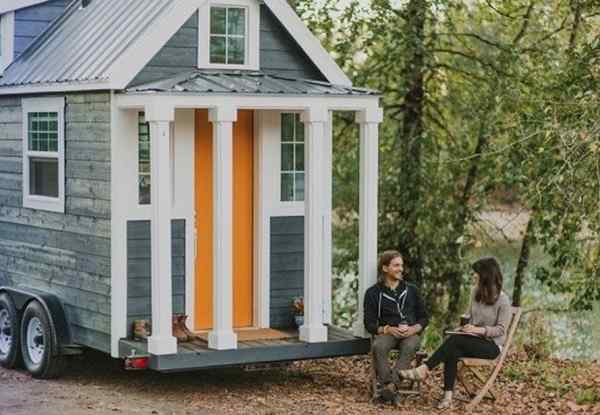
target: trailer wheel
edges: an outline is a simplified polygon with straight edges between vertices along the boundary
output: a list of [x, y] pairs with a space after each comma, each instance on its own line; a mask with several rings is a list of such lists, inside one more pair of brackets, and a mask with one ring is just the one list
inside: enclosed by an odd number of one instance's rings
[[19, 314], [12, 300], [9, 295], [5, 293], [0, 293], [0, 366], [11, 369], [17, 367], [21, 361], [21, 354], [19, 338]]
[[33, 377], [41, 379], [48, 379], [56, 377], [60, 375], [66, 366], [66, 357], [59, 354], [59, 346], [56, 341], [56, 330], [52, 321], [40, 303], [36, 301], [32, 301], [26, 308], [23, 314], [21, 325], [21, 347], [24, 366], [30, 372]]

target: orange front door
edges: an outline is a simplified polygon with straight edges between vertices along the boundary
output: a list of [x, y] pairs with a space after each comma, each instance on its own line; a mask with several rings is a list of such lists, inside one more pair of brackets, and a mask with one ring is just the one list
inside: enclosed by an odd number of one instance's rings
[[[238, 111], [238, 121], [234, 123], [233, 134], [233, 289], [233, 325], [237, 328], [253, 326], [253, 149], [254, 127], [252, 111]], [[213, 191], [219, 191], [213, 188], [212, 177], [212, 125], [208, 120], [208, 110], [196, 110], [195, 170], [197, 250], [196, 260], [195, 319], [195, 330], [206, 330], [212, 328], [213, 316], [212, 312], [213, 300], [212, 270], [213, 238], [212, 228], [213, 210]]]

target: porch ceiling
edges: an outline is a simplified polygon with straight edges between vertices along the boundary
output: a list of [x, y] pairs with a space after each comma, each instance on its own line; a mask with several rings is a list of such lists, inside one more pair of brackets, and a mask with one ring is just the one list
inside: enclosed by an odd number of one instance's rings
[[379, 96], [378, 92], [373, 90], [336, 85], [319, 81], [289, 78], [253, 71], [214, 71], [196, 70], [170, 78], [129, 88], [126, 92], [132, 93], [149, 92], [155, 92], [185, 94], [215, 94], [270, 95], [332, 96]]

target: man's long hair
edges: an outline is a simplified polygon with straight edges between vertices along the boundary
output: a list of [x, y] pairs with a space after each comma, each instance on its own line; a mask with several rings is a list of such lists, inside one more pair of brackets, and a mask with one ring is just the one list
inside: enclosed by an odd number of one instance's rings
[[401, 252], [394, 250], [387, 250], [381, 254], [379, 259], [377, 271], [378, 271], [378, 283], [382, 283], [384, 280], [384, 276], [385, 274], [383, 270], [383, 266], [389, 266], [392, 261], [393, 260], [398, 257], [402, 257]]

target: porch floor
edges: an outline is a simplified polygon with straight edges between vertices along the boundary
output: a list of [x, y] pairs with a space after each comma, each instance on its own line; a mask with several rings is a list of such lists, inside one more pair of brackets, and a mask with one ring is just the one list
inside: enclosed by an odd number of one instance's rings
[[[162, 372], [190, 371], [195, 370], [249, 364], [277, 362], [345, 356], [364, 354], [368, 353], [370, 349], [370, 339], [355, 337], [350, 331], [332, 326], [328, 326], [328, 341], [318, 343], [306, 343], [299, 340], [297, 330], [279, 330], [289, 332], [293, 337], [277, 340], [238, 341], [238, 349], [221, 351], [208, 348], [208, 344], [201, 340], [179, 344], [177, 354], [160, 356], [150, 355], [150, 369]], [[139, 342], [126, 339], [121, 339], [120, 344], [120, 355], [124, 357], [131, 356], [133, 351], [138, 356], [148, 355], [147, 342]]]

